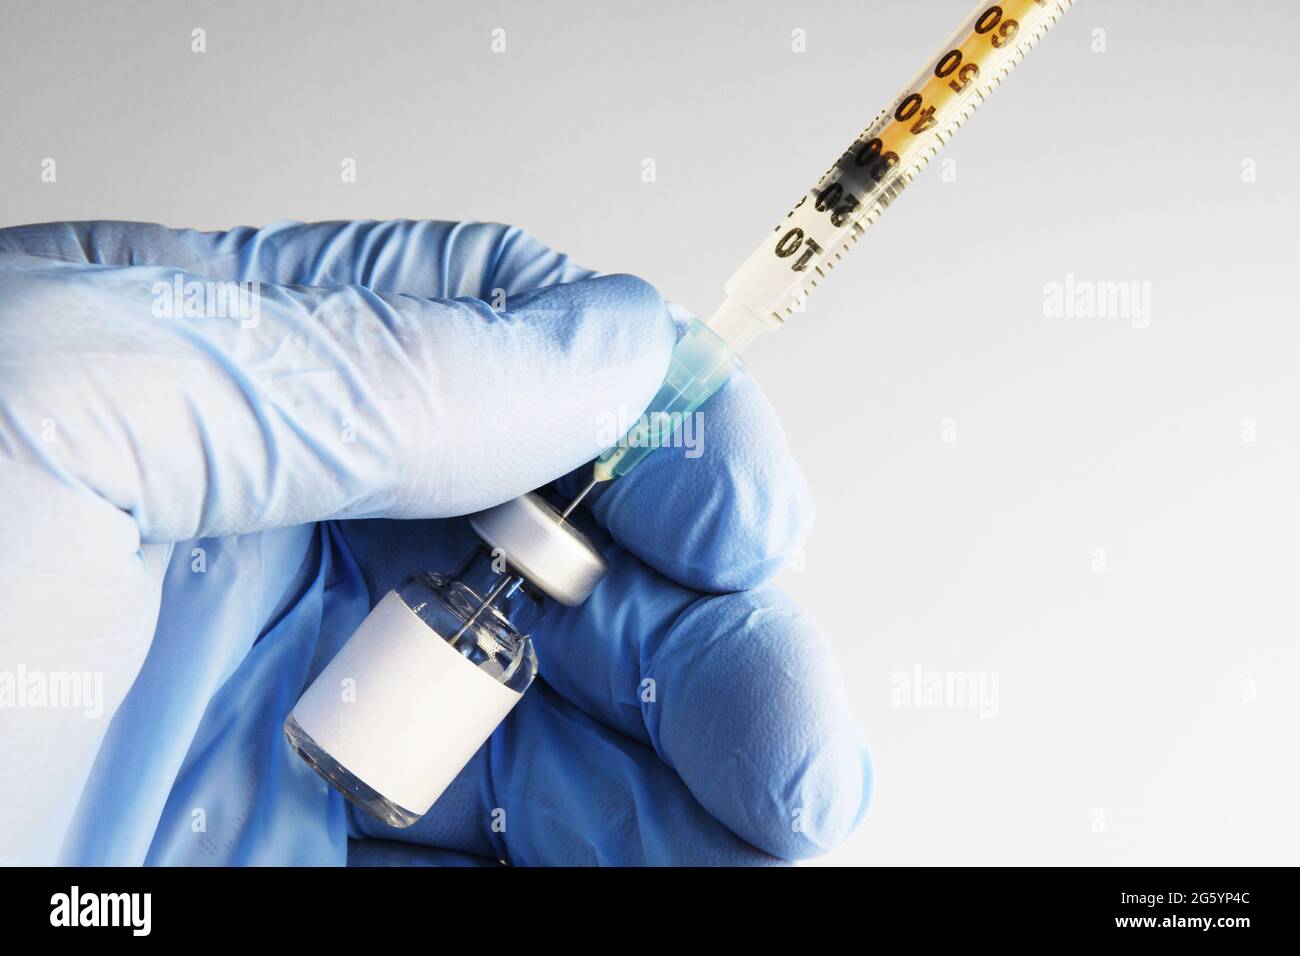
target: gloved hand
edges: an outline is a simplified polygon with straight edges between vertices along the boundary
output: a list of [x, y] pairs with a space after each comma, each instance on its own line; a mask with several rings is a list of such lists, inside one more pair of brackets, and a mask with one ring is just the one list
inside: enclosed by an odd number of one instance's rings
[[[300, 694], [384, 593], [417, 570], [454, 568], [474, 539], [461, 517], [578, 470], [600, 450], [608, 416], [637, 414], [660, 383], [675, 334], [673, 316], [649, 285], [627, 276], [596, 277], [514, 229], [488, 223], [293, 223], [210, 234], [123, 223], [52, 224], [0, 230], [0, 601], [0, 705], [7, 670], [12, 700], [0, 713], [0, 861], [109, 864], [417, 862], [608, 863], [758, 863], [811, 856], [843, 840], [865, 812], [870, 766], [827, 643], [806, 615], [765, 582], [808, 533], [812, 502], [771, 410], [750, 378], [737, 376], [707, 403], [702, 457], [665, 448], [596, 496], [582, 521], [611, 564], [608, 576], [585, 606], [553, 613], [536, 636], [541, 677], [425, 818], [409, 830], [392, 830], [352, 808], [289, 750], [280, 726]], [[201, 282], [261, 283], [222, 311]], [[557, 501], [572, 493], [586, 466], [550, 488]]]

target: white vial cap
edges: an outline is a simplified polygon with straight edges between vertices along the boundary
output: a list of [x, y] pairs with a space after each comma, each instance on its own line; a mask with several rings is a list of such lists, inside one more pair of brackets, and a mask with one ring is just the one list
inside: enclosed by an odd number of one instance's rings
[[469, 517], [472, 527], [488, 545], [501, 551], [507, 562], [556, 601], [567, 606], [578, 606], [584, 602], [606, 573], [607, 564], [584, 535], [570, 523], [562, 520], [559, 512], [536, 493], [530, 493]]

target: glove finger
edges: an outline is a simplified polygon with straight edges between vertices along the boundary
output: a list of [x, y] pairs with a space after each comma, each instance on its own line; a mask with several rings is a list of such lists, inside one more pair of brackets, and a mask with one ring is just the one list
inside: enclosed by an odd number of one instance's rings
[[865, 815], [872, 787], [872, 765], [829, 642], [809, 616], [781, 591], [771, 587], [720, 595], [704, 595], [672, 583], [620, 548], [605, 548], [610, 573], [581, 608], [556, 608], [536, 639], [541, 674], [556, 691], [605, 724], [652, 747], [679, 775], [703, 806], [746, 841], [776, 856], [795, 860], [823, 853], [844, 841]]
[[[550, 687], [599, 722], [657, 752], [709, 812], [750, 843], [781, 858], [806, 858], [840, 844], [864, 817], [872, 787], [871, 763], [828, 641], [807, 614], [775, 587], [711, 596], [673, 583], [612, 542], [585, 514], [579, 518], [609, 563], [609, 573], [583, 606], [576, 608], [553, 606], [535, 636], [541, 674]], [[365, 576], [372, 604], [416, 570], [453, 570], [478, 540], [465, 520], [436, 522], [364, 521], [339, 524], [350, 551]], [[441, 844], [482, 854], [485, 847], [447, 842], [452, 834], [440, 832]], [[466, 798], [451, 791], [438, 801], [440, 808]]]
[[[497, 313], [483, 302], [380, 295], [356, 286], [327, 289], [262, 285], [249, 293], [235, 318], [191, 317], [173, 295], [177, 273], [154, 267], [71, 266], [38, 259], [0, 263], [0, 411], [0, 449], [90, 490], [136, 518], [145, 541], [173, 541], [254, 531], [340, 517], [451, 515], [480, 510], [556, 478], [599, 450], [595, 421], [622, 403], [642, 407], [663, 379], [673, 325], [655, 290], [635, 278], [617, 275], [551, 287], [514, 298], [509, 312]], [[59, 441], [42, 439], [51, 422]]]
[[481, 856], [493, 856], [517, 865], [769, 865], [780, 862], [743, 842], [707, 812], [673, 772], [650, 749], [606, 728], [538, 680], [429, 813], [409, 829], [394, 829], [354, 807], [351, 811], [353, 829], [370, 837], [436, 846]]
[[0, 256], [31, 255], [71, 262], [126, 266], [164, 266], [221, 280], [324, 287], [357, 285], [383, 293], [397, 293], [424, 298], [476, 297], [506, 309], [499, 299], [546, 286], [577, 281], [594, 275], [518, 228], [495, 223], [394, 220], [390, 221], [281, 222], [214, 232], [170, 228], [152, 223], [105, 221], [43, 223], [0, 229]]
[[[593, 275], [517, 228], [493, 223], [379, 222], [274, 223], [261, 228], [242, 227], [224, 232], [175, 230], [152, 223], [82, 222], [27, 225], [0, 230], [0, 255], [34, 254], [68, 261], [128, 265], [162, 265], [219, 280], [324, 286], [356, 285], [377, 291], [424, 297], [474, 297], [504, 308], [523, 292]], [[623, 545], [680, 583], [706, 590], [729, 590], [755, 586], [771, 578], [791, 552], [802, 546], [812, 525], [813, 508], [804, 478], [792, 460], [773, 410], [749, 376], [740, 374], [707, 403], [696, 420], [705, 427], [682, 428], [697, 445], [658, 450], [631, 475], [595, 492], [588, 501], [595, 515]], [[612, 403], [617, 413], [606, 420], [633, 420], [645, 402]], [[590, 475], [585, 466], [562, 487], [571, 495]], [[675, 317], [683, 323], [689, 316], [678, 309]]]
[[[734, 375], [676, 434], [681, 447], [660, 447], [626, 476], [597, 486], [584, 502], [593, 518], [621, 545], [676, 582], [702, 591], [729, 591], [755, 587], [771, 579], [808, 538], [815, 512], [806, 480], [790, 452], [776, 414], [752, 377], [743, 372]], [[590, 480], [590, 467], [584, 466], [558, 483], [559, 496], [567, 501]]]
[[[349, 809], [355, 833], [440, 847], [479, 856], [546, 864], [673, 862], [771, 862], [771, 858], [738, 839], [711, 815], [655, 753], [642, 726], [640, 741], [562, 700], [544, 680], [537, 680], [516, 708], [420, 821], [408, 829], [396, 830], [359, 810]], [[455, 568], [478, 541], [466, 519], [427, 522], [345, 522], [335, 525], [366, 582], [372, 604], [417, 570]], [[565, 633], [551, 629], [554, 644], [562, 643]], [[568, 807], [569, 819], [551, 819]], [[549, 650], [538, 649], [544, 668]]]

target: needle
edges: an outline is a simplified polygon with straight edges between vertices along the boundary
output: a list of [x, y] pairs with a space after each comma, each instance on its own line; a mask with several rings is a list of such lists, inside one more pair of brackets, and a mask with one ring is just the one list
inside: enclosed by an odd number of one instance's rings
[[472, 626], [482, 613], [509, 584], [520, 579], [508, 576], [503, 577], [482, 601], [465, 622], [448, 641], [450, 645], [455, 646], [468, 629]]
[[562, 524], [576, 508], [590, 491], [599, 483], [598, 479], [593, 478], [589, 483], [571, 502], [560, 515], [560, 521]]

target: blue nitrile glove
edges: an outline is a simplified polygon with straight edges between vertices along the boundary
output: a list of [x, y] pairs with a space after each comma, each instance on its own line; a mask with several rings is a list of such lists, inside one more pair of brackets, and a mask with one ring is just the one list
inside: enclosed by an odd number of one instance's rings
[[[659, 384], [675, 334], [671, 315], [652, 288], [629, 276], [595, 277], [517, 230], [489, 223], [293, 223], [210, 234], [123, 223], [52, 224], [0, 230], [0, 690], [24, 688], [0, 710], [0, 861], [113, 864], [418, 862], [611, 863], [757, 863], [811, 856], [843, 840], [865, 812], [870, 769], [827, 643], [805, 614], [765, 582], [808, 533], [813, 506], [770, 408], [749, 378], [737, 377], [707, 404], [702, 456], [666, 448], [600, 494], [580, 520], [602, 547], [611, 572], [584, 607], [554, 612], [536, 637], [542, 676], [427, 816], [409, 831], [391, 830], [353, 809], [288, 748], [280, 726], [297, 699], [384, 592], [417, 570], [454, 568], [474, 539], [461, 515], [501, 502], [577, 469], [599, 451], [611, 417], [639, 412]], [[185, 282], [260, 282], [222, 312]], [[575, 488], [573, 474], [549, 490], [556, 501]]]

